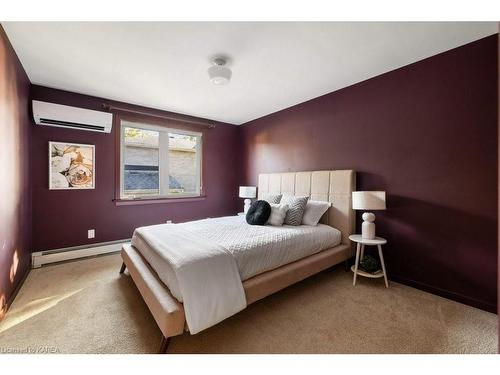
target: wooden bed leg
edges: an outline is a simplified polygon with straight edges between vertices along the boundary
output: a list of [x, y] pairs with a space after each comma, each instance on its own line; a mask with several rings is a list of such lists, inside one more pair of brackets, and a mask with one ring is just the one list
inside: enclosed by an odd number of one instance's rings
[[345, 260], [344, 263], [345, 271], [348, 272], [349, 272], [349, 260]]
[[124, 262], [123, 262], [119, 272], [121, 274], [123, 274], [126, 268], [126, 266]]
[[169, 337], [165, 337], [163, 336], [161, 341], [160, 346], [158, 353], [159, 354], [166, 354], [170, 341], [171, 338]]

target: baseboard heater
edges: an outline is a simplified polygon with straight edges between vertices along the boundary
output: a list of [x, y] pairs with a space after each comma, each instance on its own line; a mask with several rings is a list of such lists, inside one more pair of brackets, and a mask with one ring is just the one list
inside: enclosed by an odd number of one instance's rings
[[92, 257], [94, 256], [118, 252], [120, 251], [123, 244], [130, 242], [130, 238], [126, 240], [122, 240], [99, 243], [58, 249], [56, 249], [32, 253], [32, 268], [39, 268], [43, 265], [53, 263], [60, 262], [82, 258]]

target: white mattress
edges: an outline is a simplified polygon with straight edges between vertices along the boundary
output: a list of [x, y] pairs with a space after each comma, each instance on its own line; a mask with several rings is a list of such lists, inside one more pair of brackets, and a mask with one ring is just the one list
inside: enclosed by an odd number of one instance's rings
[[[178, 224], [163, 224], [166, 231], [172, 225], [180, 226], [184, 229], [215, 242], [229, 251], [235, 258], [240, 275], [242, 281], [264, 272], [271, 270], [332, 247], [341, 243], [341, 232], [333, 227], [321, 224], [317, 226], [290, 226], [286, 225], [281, 227], [271, 226], [253, 226], [246, 223], [244, 216], [231, 216], [225, 217], [208, 219]], [[134, 232], [132, 244], [143, 256], [170, 290], [173, 296], [182, 302], [182, 298], [174, 272], [168, 263], [160, 257], [156, 251]]]

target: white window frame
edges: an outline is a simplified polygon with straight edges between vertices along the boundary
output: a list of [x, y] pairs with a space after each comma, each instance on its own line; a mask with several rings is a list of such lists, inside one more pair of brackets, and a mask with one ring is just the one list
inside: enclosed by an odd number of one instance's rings
[[[120, 119], [120, 199], [125, 200], [129, 200], [177, 198], [200, 197], [202, 193], [202, 133], [198, 132], [164, 126], [133, 121], [126, 119]], [[125, 137], [124, 130], [126, 127], [130, 127], [142, 130], [159, 131], [159, 142], [158, 147], [159, 161], [159, 194], [154, 196], [136, 197], [124, 196], [124, 170], [125, 172], [124, 157]], [[169, 161], [168, 157], [169, 141], [169, 133], [173, 133], [178, 134], [194, 136], [197, 138], [196, 147], [196, 172], [198, 177], [196, 183], [196, 192], [179, 193], [171, 194], [169, 191]], [[165, 175], [167, 183], [163, 182]]]

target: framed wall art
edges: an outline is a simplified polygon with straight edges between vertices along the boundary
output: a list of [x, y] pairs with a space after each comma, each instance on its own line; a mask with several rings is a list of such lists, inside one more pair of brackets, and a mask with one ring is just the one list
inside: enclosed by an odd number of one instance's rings
[[49, 141], [49, 190], [95, 189], [95, 146], [93, 145]]

